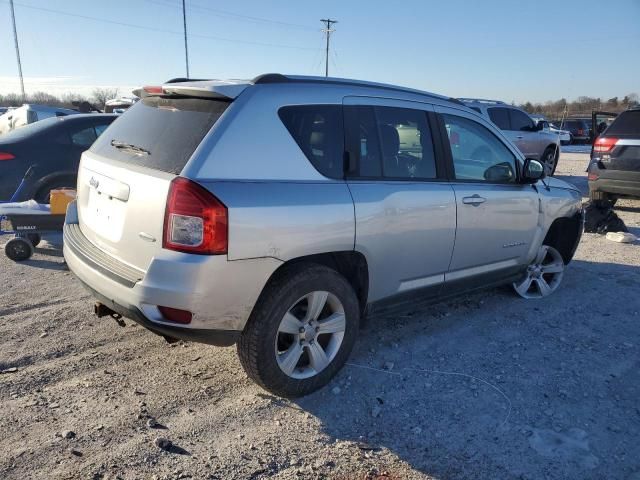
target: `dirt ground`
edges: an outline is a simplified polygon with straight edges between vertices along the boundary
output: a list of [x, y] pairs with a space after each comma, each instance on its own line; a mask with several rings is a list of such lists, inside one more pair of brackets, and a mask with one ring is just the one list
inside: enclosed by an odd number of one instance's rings
[[[640, 244], [622, 245], [586, 233], [557, 293], [542, 301], [521, 300], [505, 288], [486, 291], [452, 301], [418, 308], [402, 316], [371, 319], [364, 329], [350, 361], [328, 388], [293, 402], [272, 397], [246, 379], [233, 349], [181, 343], [171, 345], [128, 320], [126, 327], [92, 316], [92, 299], [63, 267], [58, 237], [38, 249], [34, 259], [17, 265], [0, 255], [0, 452], [0, 478], [24, 479], [37, 478], [169, 478], [256, 479], [260, 478], [417, 479], [487, 478], [496, 479], [640, 479], [640, 267]], [[586, 189], [586, 154], [563, 153], [557, 175]], [[622, 201], [617, 211], [633, 233], [640, 235], [640, 202]], [[159, 449], [154, 442], [159, 436], [173, 443], [168, 450]]]

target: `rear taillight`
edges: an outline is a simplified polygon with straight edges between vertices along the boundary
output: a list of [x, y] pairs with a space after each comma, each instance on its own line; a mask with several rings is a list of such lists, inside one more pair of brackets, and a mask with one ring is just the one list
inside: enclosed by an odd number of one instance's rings
[[158, 309], [164, 318], [166, 320], [177, 323], [184, 324], [189, 324], [192, 319], [192, 313], [188, 311], [169, 307], [162, 306], [158, 306]]
[[7, 160], [11, 160], [15, 158], [16, 157], [12, 154], [7, 152], [0, 152], [0, 161]]
[[596, 139], [593, 148], [595, 152], [608, 152], [612, 150], [615, 146], [618, 141], [618, 138], [606, 137], [600, 137]]
[[595, 173], [589, 172], [588, 175], [588, 180], [591, 181], [595, 181], [599, 179], [599, 175]]
[[226, 254], [228, 245], [227, 232], [228, 226], [227, 207], [208, 191], [196, 183], [183, 177], [176, 177], [171, 183], [167, 200], [164, 223], [163, 242], [163, 248], [178, 251], [199, 254]]

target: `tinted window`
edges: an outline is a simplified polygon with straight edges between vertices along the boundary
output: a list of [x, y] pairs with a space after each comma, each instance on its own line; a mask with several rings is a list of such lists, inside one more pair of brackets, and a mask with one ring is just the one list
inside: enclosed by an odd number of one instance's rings
[[96, 136], [98, 136], [99, 137], [106, 129], [109, 125], [110, 124], [106, 124], [104, 125], [97, 125], [95, 126]]
[[[201, 141], [226, 109], [230, 103], [219, 100], [185, 97], [151, 96], [142, 99], [126, 111], [91, 147], [91, 151], [100, 155], [143, 166], [177, 174], [181, 171]], [[148, 151], [148, 155], [138, 155], [124, 149], [117, 149], [110, 144], [114, 140], [120, 143], [134, 145]], [[250, 140], [250, 132], [247, 132], [247, 139]]]
[[72, 143], [76, 145], [88, 147], [95, 141], [97, 137], [93, 126], [71, 133], [71, 139]]
[[640, 136], [640, 109], [635, 111], [630, 111], [622, 112], [613, 122], [606, 131], [607, 135], [631, 135]]
[[350, 163], [348, 172], [350, 176], [371, 177], [382, 177], [382, 166], [380, 144], [377, 124], [376, 122], [374, 108], [369, 106], [349, 106], [344, 108], [345, 122], [345, 135]]
[[305, 155], [320, 173], [331, 178], [343, 178], [343, 132], [342, 107], [338, 105], [307, 105], [305, 106], [294, 106], [284, 107], [279, 110], [280, 118], [289, 132]]
[[383, 176], [391, 178], [416, 178], [431, 179], [436, 178], [436, 169], [433, 142], [425, 111], [391, 107], [374, 107], [380, 138], [382, 157]]
[[445, 114], [443, 117], [451, 148], [456, 179], [482, 181], [494, 183], [510, 183], [516, 181], [516, 159], [509, 149], [494, 135], [485, 127], [474, 121], [458, 116]]
[[401, 179], [436, 179], [436, 164], [432, 137], [425, 111], [392, 107], [348, 106], [345, 110], [345, 130], [347, 142], [347, 148], [355, 168], [348, 173], [352, 176]]
[[488, 110], [489, 116], [491, 120], [496, 126], [502, 130], [511, 130], [510, 126], [509, 115], [508, 109], [504, 108], [489, 108]]
[[521, 111], [514, 109], [509, 109], [510, 114], [511, 130], [520, 131], [528, 131], [532, 130], [533, 124], [532, 120], [528, 115]]

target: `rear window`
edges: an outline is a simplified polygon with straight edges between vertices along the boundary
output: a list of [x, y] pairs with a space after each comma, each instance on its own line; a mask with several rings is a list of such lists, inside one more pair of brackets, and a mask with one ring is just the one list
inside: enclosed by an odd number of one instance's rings
[[511, 128], [510, 126], [509, 113], [508, 109], [499, 107], [497, 108], [489, 108], [488, 113], [491, 120], [496, 126], [502, 130], [510, 130]]
[[[229, 105], [229, 102], [211, 99], [151, 96], [142, 99], [130, 108], [99, 137], [90, 150], [99, 155], [118, 160], [175, 174], [179, 174], [201, 141]], [[116, 148], [111, 144], [130, 145], [149, 153], [136, 154], [134, 149]]]
[[606, 135], [629, 135], [640, 136], [640, 110], [635, 111], [630, 111], [622, 112], [613, 122], [606, 131]]

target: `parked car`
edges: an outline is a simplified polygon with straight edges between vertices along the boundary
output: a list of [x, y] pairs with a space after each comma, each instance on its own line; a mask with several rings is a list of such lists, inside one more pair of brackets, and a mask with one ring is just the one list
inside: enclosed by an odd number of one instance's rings
[[2, 134], [41, 120], [52, 117], [60, 117], [79, 113], [78, 111], [69, 109], [39, 105], [26, 104], [22, 106], [8, 111], [0, 116], [0, 134]]
[[530, 115], [534, 122], [542, 124], [542, 131], [549, 132], [554, 135], [559, 139], [561, 145], [566, 145], [571, 143], [571, 136], [569, 131], [563, 130], [559, 128], [554, 124], [548, 121], [548, 119], [543, 115], [536, 114], [534, 115]]
[[580, 119], [568, 118], [570, 119], [565, 119], [562, 128], [569, 131], [571, 134], [572, 139], [572, 143], [587, 143], [591, 142], [591, 131], [590, 120], [584, 119]]
[[29, 166], [35, 165], [33, 172], [25, 185], [19, 200], [34, 199], [42, 203], [47, 203], [50, 189], [62, 187], [75, 187], [77, 180], [77, 172], [81, 153], [86, 150], [117, 116], [102, 114], [80, 114], [71, 116], [49, 118], [10, 132], [0, 136], [0, 200], [6, 200], [12, 195]]
[[515, 144], [526, 157], [538, 159], [545, 166], [545, 170], [548, 175], [554, 175], [560, 153], [560, 143], [557, 136], [548, 131], [544, 131], [544, 125], [535, 121], [523, 110], [496, 100], [472, 99], [459, 99], [467, 106], [489, 119]]
[[567, 130], [559, 128], [556, 124], [552, 123], [548, 123], [548, 127], [550, 134], [557, 135], [560, 141], [561, 145], [568, 145], [572, 143], [572, 139], [571, 132]]
[[124, 316], [165, 337], [223, 345], [235, 344], [243, 367], [253, 380], [275, 394], [293, 397], [307, 394], [325, 385], [345, 362], [357, 338], [359, 321], [364, 314], [508, 282], [525, 298], [544, 298], [558, 288], [580, 238], [582, 222], [581, 194], [575, 187], [556, 179], [547, 179], [543, 187], [544, 167], [536, 159], [527, 159], [491, 122], [454, 99], [400, 87], [350, 80], [268, 74], [249, 81], [206, 81], [171, 83], [147, 88], [148, 95], [126, 111], [82, 157], [78, 179], [78, 200], [68, 208], [64, 236], [64, 253], [68, 266], [97, 299], [97, 316]]
[[592, 150], [588, 173], [590, 199], [598, 201], [608, 201], [614, 204], [619, 197], [640, 197], [640, 108], [635, 108], [620, 113], [606, 130], [595, 141]]

